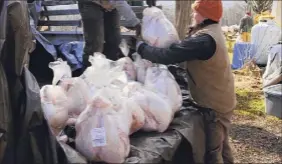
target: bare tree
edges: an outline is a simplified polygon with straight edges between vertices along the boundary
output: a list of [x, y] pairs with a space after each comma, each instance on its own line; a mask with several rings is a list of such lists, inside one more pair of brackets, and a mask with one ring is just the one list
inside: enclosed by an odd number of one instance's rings
[[245, 2], [249, 4], [254, 12], [259, 14], [266, 11], [271, 9], [273, 1], [274, 0], [245, 0]]

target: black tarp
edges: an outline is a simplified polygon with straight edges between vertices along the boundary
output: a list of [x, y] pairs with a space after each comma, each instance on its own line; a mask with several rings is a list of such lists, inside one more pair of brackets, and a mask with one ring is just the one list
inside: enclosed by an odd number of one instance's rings
[[[17, 1], [1, 1], [0, 30], [0, 55], [1, 59], [0, 66], [0, 110], [0, 155], [1, 164], [55, 164], [78, 163], [84, 163], [82, 157], [73, 149], [70, 146], [57, 142], [54, 136], [52, 136], [42, 113], [40, 102], [39, 87], [35, 78], [29, 70], [27, 66], [29, 56], [29, 52], [32, 48], [32, 31], [29, 25], [29, 18], [27, 8], [27, 3], [22, 0]], [[187, 82], [185, 72], [179, 68], [171, 65], [169, 69], [175, 76], [177, 81], [180, 85], [183, 92], [184, 101], [182, 110], [175, 115], [175, 118], [167, 131], [163, 133], [145, 133], [139, 132], [131, 136], [131, 150], [126, 162], [131, 163], [203, 163], [205, 139], [202, 114], [192, 105], [187, 88]], [[34, 52], [38, 52], [38, 57], [40, 57], [40, 52], [36, 48]]]

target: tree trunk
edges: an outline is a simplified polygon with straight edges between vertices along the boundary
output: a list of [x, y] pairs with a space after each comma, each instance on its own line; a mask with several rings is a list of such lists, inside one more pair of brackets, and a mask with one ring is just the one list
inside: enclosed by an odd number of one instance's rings
[[[188, 30], [188, 28], [191, 23], [191, 10], [192, 12], [191, 6], [193, 2], [193, 0], [176, 0], [175, 3], [176, 7], [175, 8], [175, 25], [179, 35], [180, 39], [183, 40], [186, 36], [186, 34]], [[181, 67], [186, 69], [186, 62], [184, 62], [180, 64]]]
[[186, 35], [188, 28], [191, 23], [191, 6], [193, 2], [192, 0], [176, 0], [175, 17], [176, 28], [179, 34], [180, 39], [184, 39]]

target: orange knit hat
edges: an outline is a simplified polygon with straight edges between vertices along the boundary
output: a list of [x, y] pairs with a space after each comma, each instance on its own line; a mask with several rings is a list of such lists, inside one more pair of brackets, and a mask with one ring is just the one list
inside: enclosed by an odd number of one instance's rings
[[200, 14], [204, 17], [215, 21], [219, 22], [222, 16], [223, 11], [222, 2], [221, 0], [196, 0], [192, 5], [192, 9], [199, 13]]

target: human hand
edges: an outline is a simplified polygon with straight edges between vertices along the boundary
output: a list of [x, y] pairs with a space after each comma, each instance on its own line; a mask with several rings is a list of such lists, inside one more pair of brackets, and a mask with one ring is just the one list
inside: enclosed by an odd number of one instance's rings
[[138, 37], [136, 37], [136, 50], [138, 53], [138, 49], [141, 44], [145, 42], [144, 41], [142, 37], [140, 36]]
[[109, 12], [113, 10], [114, 8], [114, 7], [110, 2], [106, 1], [102, 1], [101, 4], [101, 6], [107, 11], [105, 12]]

